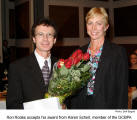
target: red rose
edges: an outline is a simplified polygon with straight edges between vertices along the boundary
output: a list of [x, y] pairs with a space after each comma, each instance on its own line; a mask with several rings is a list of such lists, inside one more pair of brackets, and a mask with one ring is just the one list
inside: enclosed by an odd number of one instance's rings
[[73, 53], [71, 57], [74, 58], [78, 56], [78, 54], [82, 53], [82, 50], [79, 49], [77, 50]]
[[59, 68], [63, 67], [61, 66], [64, 65], [64, 59], [60, 59], [57, 63], [57, 67]]
[[84, 60], [86, 61], [90, 59], [90, 57], [89, 53], [84, 53], [83, 57], [83, 61]]
[[73, 60], [73, 64], [75, 65], [80, 62], [80, 59], [76, 58], [74, 59]]
[[79, 53], [76, 58], [78, 58], [80, 61], [83, 57], [83, 53]]
[[73, 64], [75, 65], [80, 62], [83, 57], [83, 53], [79, 53], [74, 59], [73, 57]]
[[65, 67], [69, 69], [69, 67], [70, 69], [73, 64], [73, 60], [70, 58], [68, 59], [66, 59], [64, 65], [65, 63]]

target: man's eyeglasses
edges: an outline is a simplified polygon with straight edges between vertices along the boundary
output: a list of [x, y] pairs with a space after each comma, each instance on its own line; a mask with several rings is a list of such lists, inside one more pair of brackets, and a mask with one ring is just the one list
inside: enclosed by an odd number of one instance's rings
[[40, 38], [44, 38], [46, 35], [46, 38], [51, 39], [49, 38], [54, 38], [54, 35], [50, 33], [47, 33], [45, 34], [41, 32], [40, 33], [36, 33], [35, 37], [36, 36]]

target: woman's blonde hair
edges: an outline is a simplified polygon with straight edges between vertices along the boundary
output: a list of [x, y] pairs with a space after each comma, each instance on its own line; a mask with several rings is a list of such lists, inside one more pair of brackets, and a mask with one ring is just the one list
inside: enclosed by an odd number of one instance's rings
[[108, 24], [108, 15], [105, 9], [102, 7], [96, 8], [98, 7], [93, 7], [95, 8], [91, 8], [87, 14], [85, 20], [86, 18], [86, 21], [87, 23], [90, 18], [93, 18], [97, 16], [102, 16], [104, 20], [105, 26], [109, 25]]

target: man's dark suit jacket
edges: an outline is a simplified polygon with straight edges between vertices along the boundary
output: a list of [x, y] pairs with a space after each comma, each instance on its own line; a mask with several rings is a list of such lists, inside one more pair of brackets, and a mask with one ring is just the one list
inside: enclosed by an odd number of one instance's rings
[[[87, 87], [86, 86], [82, 89], [75, 95], [74, 95], [66, 100], [67, 107], [71, 109], [120, 109], [122, 108], [123, 109], [128, 107], [128, 63], [126, 54], [125, 49], [119, 46], [109, 42], [110, 41], [105, 41], [103, 46], [103, 50], [101, 55], [97, 70], [96, 72], [95, 85], [94, 95], [92, 96], [88, 96], [86, 95], [87, 91]], [[83, 47], [82, 48], [83, 52], [87, 52], [88, 45], [87, 45]]]
[[[33, 52], [31, 55], [22, 59], [11, 64], [9, 70], [8, 88], [8, 92], [6, 102], [7, 109], [23, 109], [23, 103], [35, 100], [42, 99], [44, 98], [44, 95], [47, 91], [48, 86], [45, 85], [42, 73], [38, 63], [34, 54]], [[53, 64], [58, 60], [55, 58], [51, 57], [51, 69], [53, 68]]]

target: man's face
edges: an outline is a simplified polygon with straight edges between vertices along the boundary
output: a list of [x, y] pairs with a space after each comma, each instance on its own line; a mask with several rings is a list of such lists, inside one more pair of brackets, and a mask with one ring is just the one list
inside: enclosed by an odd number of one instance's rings
[[40, 25], [36, 27], [35, 32], [35, 37], [33, 37], [33, 40], [36, 45], [36, 51], [41, 54], [41, 53], [48, 52], [50, 51], [53, 46], [56, 42], [56, 38], [54, 38], [55, 31], [53, 27], [49, 26]]

